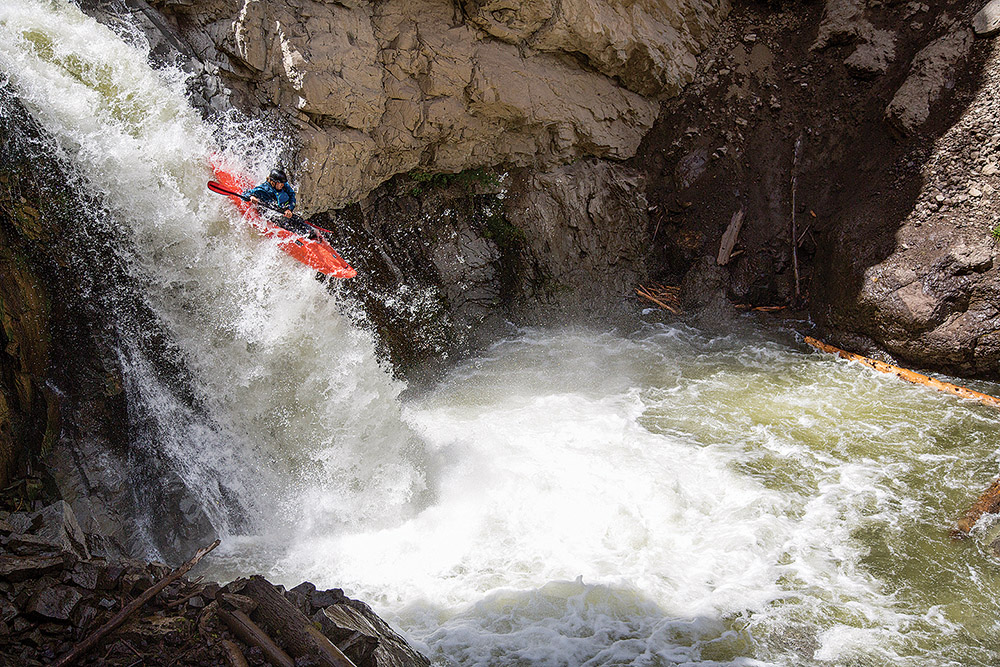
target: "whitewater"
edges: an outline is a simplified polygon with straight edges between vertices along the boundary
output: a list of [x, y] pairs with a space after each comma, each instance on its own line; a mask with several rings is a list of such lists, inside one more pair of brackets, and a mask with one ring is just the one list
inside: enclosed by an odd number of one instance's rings
[[[973, 541], [951, 542], [947, 529], [997, 472], [999, 417], [987, 407], [955, 400], [810, 350], [800, 342], [807, 322], [765, 328], [749, 319], [725, 334], [654, 322], [625, 330], [529, 329], [453, 368], [443, 380], [411, 397], [376, 357], [372, 337], [351, 314], [352, 304], [249, 228], [227, 202], [206, 189], [212, 155], [260, 177], [276, 162], [283, 146], [273, 131], [234, 116], [207, 123], [187, 104], [182, 71], [148, 65], [148, 43], [133, 29], [110, 30], [61, 0], [18, 0], [0, 5], [0, 73], [83, 185], [102, 199], [121, 228], [115, 249], [186, 369], [193, 399], [178, 394], [143, 349], [122, 343], [130, 405], [155, 437], [134, 447], [153, 447], [170, 460], [224, 541], [207, 570], [221, 579], [257, 573], [290, 586], [305, 580], [367, 601], [437, 665], [990, 665], [1000, 660], [997, 568], [989, 547], [996, 529], [984, 522]], [[143, 326], [121, 314], [123, 332]]]

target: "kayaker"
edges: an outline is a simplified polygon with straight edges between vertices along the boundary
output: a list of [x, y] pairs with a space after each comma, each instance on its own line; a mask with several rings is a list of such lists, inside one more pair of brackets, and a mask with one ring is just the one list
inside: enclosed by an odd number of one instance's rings
[[287, 183], [287, 177], [284, 171], [280, 169], [272, 169], [266, 181], [243, 193], [243, 197], [249, 197], [252, 203], [264, 203], [273, 205], [283, 209], [283, 213], [286, 218], [291, 218], [296, 204], [295, 190]]
[[284, 220], [278, 221], [281, 226], [298, 234], [314, 238], [316, 234], [315, 230], [306, 224], [299, 218], [293, 219], [293, 211], [296, 205], [296, 198], [294, 190], [288, 183], [287, 176], [283, 170], [277, 168], [271, 170], [266, 181], [242, 193], [242, 197], [249, 197], [251, 203], [275, 206], [282, 210]]

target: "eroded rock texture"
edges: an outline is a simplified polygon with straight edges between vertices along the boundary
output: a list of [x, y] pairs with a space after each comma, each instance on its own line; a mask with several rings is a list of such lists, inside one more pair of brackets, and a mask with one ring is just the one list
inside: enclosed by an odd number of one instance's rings
[[174, 20], [201, 60], [219, 67], [237, 106], [284, 110], [296, 124], [300, 145], [295, 173], [308, 206], [326, 210], [359, 200], [393, 175], [417, 169], [443, 173], [490, 165], [553, 167], [581, 157], [629, 158], [656, 117], [659, 96], [675, 94], [693, 75], [698, 54], [730, 7], [727, 0], [644, 1], [620, 4], [595, 0], [544, 0], [524, 3], [433, 0], [329, 3], [304, 0], [285, 2], [206, 0], [192, 3], [169, 0], [155, 4]]

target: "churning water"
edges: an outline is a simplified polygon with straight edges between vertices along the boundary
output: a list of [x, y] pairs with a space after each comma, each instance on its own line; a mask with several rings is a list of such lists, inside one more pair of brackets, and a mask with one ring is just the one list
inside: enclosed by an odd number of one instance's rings
[[[260, 174], [278, 151], [235, 120], [210, 128], [186, 105], [180, 73], [148, 68], [142, 38], [105, 29], [61, 0], [13, 0], [0, 5], [0, 72], [88, 187], [101, 194], [125, 232], [118, 249], [190, 374], [192, 400], [178, 397], [141, 350], [121, 350], [129, 371], [130, 399], [157, 427], [154, 445], [172, 460], [225, 539], [214, 571], [229, 576], [259, 572], [288, 585], [307, 579], [367, 600], [439, 664], [474, 665], [968, 665], [1000, 662], [998, 563], [989, 555], [987, 526], [973, 541], [950, 542], [947, 528], [997, 471], [998, 414], [986, 407], [957, 401], [806, 349], [791, 331], [742, 330], [715, 336], [684, 326], [651, 325], [634, 332], [529, 330], [464, 364], [428, 392], [409, 400], [375, 359], [369, 334], [351, 325], [338, 298], [246, 227], [206, 185], [209, 156], [218, 152]], [[233, 524], [220, 506], [221, 486], [239, 503], [245, 521]]]

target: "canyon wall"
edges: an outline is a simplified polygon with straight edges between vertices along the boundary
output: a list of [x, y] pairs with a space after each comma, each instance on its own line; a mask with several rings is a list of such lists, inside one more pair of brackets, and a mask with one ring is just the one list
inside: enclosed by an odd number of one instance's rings
[[[497, 315], [519, 324], [547, 317], [622, 312], [632, 284], [653, 278], [675, 283], [716, 255], [720, 238], [736, 211], [745, 210], [743, 230], [732, 262], [713, 270], [729, 301], [751, 305], [806, 305], [833, 340], [915, 365], [984, 376], [998, 373], [992, 334], [1000, 325], [987, 304], [994, 280], [990, 262], [948, 262], [949, 255], [992, 255], [994, 149], [989, 55], [996, 4], [953, 0], [941, 3], [830, 0], [820, 3], [641, 2], [600, 2], [592, 0], [360, 2], [161, 0], [155, 4], [202, 68], [201, 102], [206, 108], [234, 106], [282, 120], [290, 136], [288, 162], [308, 208], [331, 211], [355, 202], [371, 213], [390, 191], [389, 179], [483, 169], [517, 174], [519, 194], [502, 204], [504, 220], [518, 230], [517, 252], [501, 247], [471, 218], [461, 223], [463, 235], [482, 247], [480, 271], [464, 264], [460, 285], [479, 283], [492, 303], [455, 294], [444, 245], [428, 254], [429, 272], [395, 272], [381, 293], [433, 291], [440, 320], [454, 323], [446, 338], [465, 339]], [[577, 168], [571, 190], [617, 188], [615, 197], [628, 201], [628, 216], [563, 190], [560, 169], [580, 159], [606, 161], [609, 168]], [[882, 264], [917, 267], [913, 276], [879, 283], [866, 274]], [[442, 235], [419, 236], [390, 263], [400, 264]], [[388, 234], [408, 223], [398, 210], [392, 219], [365, 222]], [[794, 175], [800, 239], [790, 242]], [[935, 142], [945, 136], [954, 149], [950, 158], [935, 157]], [[367, 235], [345, 221], [344, 244]], [[950, 131], [968, 106], [965, 136]], [[581, 228], [570, 213], [582, 205], [588, 222]], [[975, 155], [959, 156], [965, 142], [982, 145]], [[912, 226], [904, 243], [895, 235]], [[567, 264], [570, 254], [588, 259]]]
[[277, 110], [294, 128], [297, 151], [290, 171], [301, 186], [304, 204], [314, 209], [332, 209], [360, 200], [393, 175], [412, 171], [451, 172], [496, 165], [548, 168], [586, 157], [629, 159], [657, 116], [659, 97], [676, 94], [693, 76], [697, 56], [729, 10], [729, 0], [693, 0], [609, 2], [594, 0], [536, 0], [531, 2], [422, 0], [377, 2], [349, 2], [229, 0], [161, 0], [153, 4], [167, 15], [199, 60], [225, 83], [210, 89], [244, 109]]

